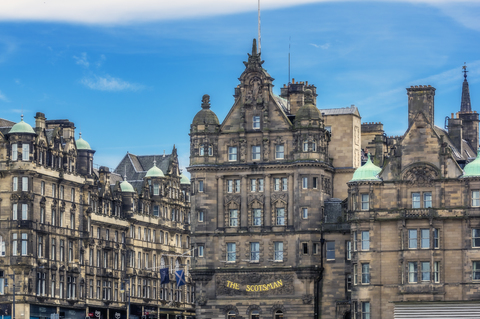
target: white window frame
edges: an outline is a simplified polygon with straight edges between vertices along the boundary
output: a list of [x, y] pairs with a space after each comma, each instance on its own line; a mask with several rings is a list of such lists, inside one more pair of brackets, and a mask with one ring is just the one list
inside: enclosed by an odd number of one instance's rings
[[302, 219], [308, 219], [308, 208], [304, 207], [303, 209], [302, 207]]
[[23, 144], [22, 145], [22, 161], [29, 161], [30, 149], [30, 145], [25, 143]]
[[278, 144], [276, 145], [275, 146], [275, 159], [284, 159], [284, 153], [285, 151], [284, 144]]
[[326, 249], [326, 260], [335, 260], [335, 241], [326, 241], [325, 245]]
[[473, 190], [471, 193], [471, 206], [474, 207], [480, 207], [480, 190]]
[[418, 283], [418, 263], [416, 262], [409, 262], [408, 265], [408, 283]]
[[250, 262], [258, 263], [260, 260], [260, 243], [258, 242], [251, 242], [250, 245]]
[[227, 243], [227, 263], [235, 263], [236, 261], [236, 243]]
[[369, 194], [361, 194], [361, 210], [365, 211], [370, 209], [369, 206], [370, 206], [369, 199]]
[[238, 210], [236, 209], [230, 209], [229, 212], [229, 227], [237, 227], [239, 226], [238, 219]]
[[302, 189], [308, 189], [308, 177], [302, 177]]
[[253, 115], [252, 122], [252, 128], [255, 130], [259, 130], [261, 128], [260, 121], [260, 116], [256, 115], [254, 117]]
[[420, 229], [420, 237], [421, 235], [420, 242], [420, 248], [423, 249], [429, 249], [430, 247], [430, 229]]
[[238, 155], [237, 151], [237, 147], [235, 146], [232, 146], [228, 147], [228, 161], [237, 161]]
[[361, 231], [361, 249], [362, 251], [366, 251], [370, 250], [370, 240], [369, 231]]
[[12, 191], [18, 191], [18, 177], [16, 176], [15, 175], [12, 179]]
[[18, 159], [18, 144], [14, 143], [16, 144], [12, 144], [12, 161], [17, 161]]
[[411, 193], [412, 201], [412, 208], [414, 209], [421, 208], [421, 193], [419, 192], [413, 192]]
[[274, 261], [277, 262], [283, 262], [284, 258], [284, 253], [283, 242], [279, 241], [275, 242], [274, 243]]
[[261, 158], [261, 147], [258, 145], [254, 145], [251, 147], [252, 153], [252, 160], [260, 160]]
[[411, 249], [417, 249], [418, 247], [418, 230], [416, 229], [408, 229], [408, 248]]
[[276, 209], [276, 225], [279, 226], [285, 226], [285, 208], [281, 207], [277, 208]]

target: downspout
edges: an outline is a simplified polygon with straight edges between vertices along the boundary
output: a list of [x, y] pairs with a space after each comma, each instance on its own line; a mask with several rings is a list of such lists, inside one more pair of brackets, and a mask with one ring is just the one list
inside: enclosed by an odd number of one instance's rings
[[323, 253], [324, 249], [323, 249], [325, 241], [323, 237], [323, 229], [321, 232], [321, 241], [320, 239], [321, 247], [321, 259], [320, 268], [318, 276], [315, 280], [314, 285], [314, 318], [316, 319], [320, 319], [321, 317], [322, 297], [321, 290], [322, 286], [321, 283], [323, 279], [323, 269], [324, 271], [323, 264]]

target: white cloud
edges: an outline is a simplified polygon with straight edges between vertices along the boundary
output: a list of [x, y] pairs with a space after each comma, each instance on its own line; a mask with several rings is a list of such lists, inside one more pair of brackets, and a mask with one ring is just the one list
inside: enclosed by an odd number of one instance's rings
[[[68, 0], [48, 0], [44, 1], [32, 0], [18, 0], [14, 1], [3, 1], [0, 13], [0, 20], [12, 20], [58, 21], [74, 23], [95, 24], [126, 24], [134, 22], [143, 22], [159, 20], [167, 20], [192, 17], [228, 14], [252, 11], [257, 10], [257, 1], [233, 0], [226, 1], [222, 0], [180, 0], [174, 1], [140, 0], [135, 1], [125, 0]], [[295, 6], [309, 3], [332, 2], [339, 0], [262, 0], [261, 5], [262, 9], [272, 9]], [[398, 0], [396, 2], [423, 3], [435, 6], [447, 5], [459, 2], [451, 0]], [[477, 0], [464, 0], [460, 4], [477, 2]], [[393, 0], [377, 0], [381, 2], [390, 2]]]
[[72, 57], [76, 60], [76, 64], [80, 65], [86, 68], [88, 68], [90, 64], [87, 59], [87, 55], [84, 51], [83, 53], [81, 53], [80, 57], [74, 56]]
[[8, 98], [0, 91], [0, 100], [7, 102], [9, 102]]
[[93, 75], [93, 76], [82, 78], [81, 83], [91, 89], [103, 91], [136, 91], [141, 90], [145, 87], [143, 85], [132, 83], [130, 83], [121, 79], [113, 77], [109, 75], [101, 76]]
[[101, 67], [103, 64], [104, 61], [105, 63], [106, 57], [104, 54], [101, 54], [99, 60], [94, 64], [98, 67]]

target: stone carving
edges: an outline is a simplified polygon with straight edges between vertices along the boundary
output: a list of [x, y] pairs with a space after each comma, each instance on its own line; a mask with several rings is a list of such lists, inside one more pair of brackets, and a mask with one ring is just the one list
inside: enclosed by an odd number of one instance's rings
[[234, 311], [238, 316], [239, 313], [238, 308], [235, 306], [231, 305], [227, 305], [223, 307], [220, 308], [223, 310], [224, 314], [228, 314], [230, 311]]
[[274, 303], [270, 309], [270, 314], [272, 314], [272, 315], [279, 310], [284, 314], [286, 313], [286, 310], [283, 304], [284, 303]]
[[224, 199], [224, 204], [227, 205], [228, 203], [233, 202], [240, 206], [241, 200], [241, 196], [239, 195], [231, 194], [227, 194]]
[[286, 203], [288, 199], [288, 196], [286, 192], [275, 192], [271, 195], [271, 199], [272, 203], [277, 201], [278, 200], [284, 201]]
[[411, 184], [422, 185], [431, 185], [434, 179], [436, 179], [438, 175], [437, 171], [432, 168], [428, 166], [417, 166], [410, 168], [404, 175], [404, 180]]
[[324, 192], [329, 195], [331, 195], [331, 182], [330, 178], [322, 176], [322, 180]]
[[259, 305], [252, 304], [254, 305], [251, 305], [247, 308], [246, 313], [247, 315], [251, 315], [249, 314], [254, 310], [256, 310], [260, 313], [258, 314], [262, 314], [262, 310]]
[[264, 139], [263, 142], [263, 149], [264, 161], [268, 161], [269, 151], [269, 139]]
[[263, 195], [253, 194], [249, 194], [248, 197], [248, 202], [250, 206], [252, 202], [257, 201], [263, 205], [264, 201], [264, 197]]
[[310, 294], [306, 294], [302, 296], [303, 305], [304, 304], [310, 304], [312, 302], [313, 298], [314, 297]]

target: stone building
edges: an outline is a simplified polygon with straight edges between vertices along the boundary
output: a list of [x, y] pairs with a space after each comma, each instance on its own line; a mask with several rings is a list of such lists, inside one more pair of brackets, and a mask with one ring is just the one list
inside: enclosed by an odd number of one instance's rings
[[[329, 201], [342, 218], [341, 201], [333, 200], [335, 163], [339, 163], [341, 174], [349, 174], [348, 178], [342, 177], [345, 183], [351, 178], [355, 169], [360, 166], [360, 117], [357, 109], [353, 106], [342, 111], [329, 110], [321, 111], [316, 106], [316, 87], [305, 82], [295, 82], [283, 87], [279, 97], [272, 92], [273, 79], [262, 66], [263, 62], [254, 42], [253, 48], [234, 94], [235, 103], [221, 124], [211, 108], [208, 94], [203, 97], [202, 108], [194, 117], [190, 132], [190, 168], [192, 187], [192, 242], [196, 248], [192, 276], [196, 284], [197, 302], [196, 314], [198, 318], [306, 318], [319, 315], [324, 307], [335, 314], [337, 305], [334, 299], [348, 300], [344, 282], [345, 269], [341, 269], [341, 287], [324, 287], [322, 279], [323, 243], [322, 232], [325, 203]], [[330, 227], [327, 237], [349, 239], [348, 228]], [[347, 198], [347, 186], [339, 184], [339, 189], [343, 189], [343, 198]], [[341, 149], [341, 138], [347, 139], [345, 148]], [[338, 132], [334, 140], [329, 132]], [[329, 152], [332, 143], [336, 153]]]
[[471, 110], [468, 84], [465, 73], [460, 112], [447, 119], [447, 128], [443, 129], [434, 125], [434, 102], [435, 88], [428, 86], [417, 86], [408, 88], [408, 128], [404, 135], [396, 138], [386, 138], [379, 123], [368, 124], [369, 130], [362, 135], [362, 145], [370, 144], [376, 166], [369, 158], [366, 164], [357, 170], [348, 185], [348, 213], [351, 230], [352, 251], [351, 256], [353, 283], [351, 294], [353, 318], [478, 318], [480, 306], [478, 289], [480, 281], [480, 153], [473, 162], [478, 148], [478, 114]]
[[75, 125], [67, 120], [46, 120], [44, 113], [36, 113], [34, 129], [22, 119], [19, 123], [0, 120], [0, 276], [0, 312], [8, 319], [14, 310], [15, 318], [46, 318], [57, 313], [61, 318], [76, 319], [91, 317], [102, 319], [127, 319], [128, 291], [130, 296], [130, 312], [132, 318], [174, 318], [179, 314], [193, 315], [194, 292], [187, 274], [188, 284], [177, 290], [174, 284], [161, 285], [157, 267], [169, 264], [172, 270], [179, 267], [188, 269], [189, 241], [189, 180], [180, 175], [176, 150], [162, 160], [159, 155], [160, 168], [156, 167], [154, 161], [147, 161], [148, 169], [137, 174], [131, 184], [105, 168], [93, 169], [93, 157], [95, 152], [84, 139], [74, 139]]

